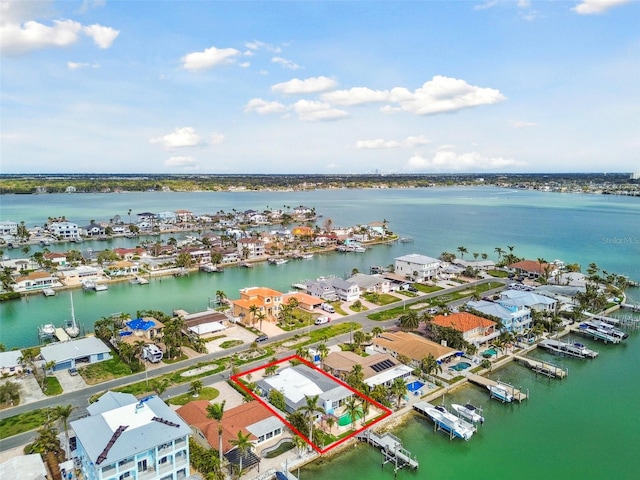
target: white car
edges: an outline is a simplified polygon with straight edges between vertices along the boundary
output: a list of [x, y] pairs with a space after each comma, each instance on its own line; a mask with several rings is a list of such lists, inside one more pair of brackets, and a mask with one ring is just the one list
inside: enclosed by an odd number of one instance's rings
[[314, 322], [315, 325], [319, 325], [329, 323], [331, 320], [329, 316], [321, 316], [317, 318], [316, 318]]

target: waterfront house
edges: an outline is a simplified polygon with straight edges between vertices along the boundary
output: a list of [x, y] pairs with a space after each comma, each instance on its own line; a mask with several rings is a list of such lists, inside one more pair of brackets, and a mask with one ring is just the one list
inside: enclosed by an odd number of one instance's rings
[[301, 292], [294, 292], [292, 293], [287, 293], [283, 294], [283, 304], [288, 304], [291, 299], [295, 299], [298, 303], [298, 307], [304, 310], [313, 311], [323, 303], [325, 303], [323, 299]]
[[265, 244], [263, 240], [255, 238], [241, 238], [237, 240], [237, 252], [240, 258], [245, 259], [254, 259], [263, 258], [265, 254]]
[[329, 280], [336, 294], [340, 300], [350, 302], [359, 299], [360, 295], [360, 289], [357, 283], [352, 282], [335, 277]]
[[103, 275], [102, 269], [97, 268], [86, 265], [80, 265], [74, 268], [65, 269], [57, 271], [57, 276], [64, 285], [69, 286], [79, 285], [84, 280], [88, 280], [97, 281], [102, 279]]
[[164, 324], [161, 322], [151, 317], [146, 317], [142, 318], [138, 318], [127, 321], [120, 335], [122, 340], [134, 342], [132, 341], [142, 340], [146, 343], [150, 343], [158, 341], [162, 339], [163, 335]]
[[[264, 314], [267, 321], [275, 321], [279, 314], [283, 299], [283, 294], [275, 290], [264, 287], [251, 287], [240, 290], [240, 299], [231, 301], [233, 309], [233, 316], [240, 319], [241, 322], [246, 325], [253, 325], [256, 321], [260, 313]], [[255, 305], [258, 311], [254, 314], [252, 309]]]
[[482, 314], [501, 319], [503, 330], [512, 333], [521, 333], [531, 328], [532, 324], [532, 319], [531, 310], [522, 306], [510, 305], [503, 305], [497, 302], [493, 302], [484, 300], [478, 301], [469, 301], [466, 305]]
[[455, 258], [451, 263], [456, 266], [463, 270], [467, 268], [471, 268], [477, 270], [483, 271], [492, 270], [496, 268], [495, 262], [488, 260], [465, 260], [461, 258]]
[[321, 371], [312, 368], [305, 364], [300, 364], [295, 366], [282, 368], [276, 375], [265, 377], [257, 381], [258, 392], [267, 399], [271, 390], [275, 389], [281, 392], [285, 396], [286, 413], [294, 413], [301, 407], [307, 404], [306, 397], [312, 397], [318, 395], [318, 405], [322, 406], [328, 414], [332, 414], [344, 404], [346, 400], [354, 394], [350, 389], [342, 385]]
[[88, 237], [96, 237], [101, 236], [105, 234], [105, 228], [99, 224], [95, 223], [90, 224], [85, 226], [81, 228], [81, 233]]
[[462, 333], [464, 341], [477, 345], [489, 341], [498, 336], [500, 332], [496, 327], [496, 322], [490, 320], [467, 312], [461, 312], [444, 315], [437, 315], [431, 322], [436, 325], [443, 327], [447, 327], [452, 328]]
[[193, 221], [194, 217], [192, 212], [188, 210], [184, 209], [180, 209], [175, 211], [175, 215], [178, 221], [184, 223]]
[[225, 248], [217, 247], [213, 249], [213, 252], [219, 253], [221, 255], [219, 264], [225, 264], [238, 262], [240, 260], [240, 256], [237, 250]]
[[65, 253], [53, 252], [46, 252], [42, 254], [44, 259], [49, 261], [57, 267], [62, 267], [67, 265], [67, 256]]
[[518, 275], [527, 277], [531, 279], [536, 279], [540, 277], [544, 277], [548, 278], [556, 274], [557, 270], [554, 264], [545, 262], [539, 263], [538, 261], [530, 260], [524, 260], [508, 265], [508, 268], [514, 273]]
[[[231, 442], [238, 439], [238, 432], [242, 432], [244, 436], [249, 435], [249, 440], [252, 444], [251, 449], [262, 448], [274, 444], [286, 431], [284, 423], [261, 402], [257, 401], [251, 401], [224, 411], [220, 424], [222, 432], [222, 452], [226, 456], [236, 448]], [[218, 450], [220, 446], [220, 437], [218, 431], [218, 422], [207, 415], [207, 407], [211, 404], [206, 400], [198, 400], [190, 402], [176, 410], [177, 414], [191, 427], [194, 439], [204, 447]], [[252, 466], [251, 462], [247, 462], [243, 458], [243, 469]]]
[[134, 395], [109, 391], [88, 407], [89, 416], [74, 421], [69, 424], [75, 435], [77, 448], [75, 455], [85, 480], [120, 479], [159, 480], [172, 480], [185, 479], [190, 475], [189, 444], [190, 428], [176, 413], [157, 396], [148, 397], [138, 400]]
[[410, 359], [413, 367], [418, 367], [424, 358], [432, 355], [437, 361], [444, 362], [456, 356], [457, 350], [444, 346], [412, 333], [399, 331], [397, 332], [386, 332], [372, 340], [372, 346], [373, 350], [379, 353], [388, 353], [396, 357], [402, 355]]
[[211, 310], [201, 312], [191, 313], [191, 314], [181, 310], [173, 312], [174, 314], [182, 318], [186, 328], [189, 332], [202, 337], [225, 330], [229, 327], [229, 323], [233, 321], [231, 318], [224, 313]]
[[306, 282], [306, 293], [312, 296], [326, 300], [331, 301], [337, 300], [338, 296], [332, 284], [331, 279], [319, 279], [314, 281], [312, 280]]
[[136, 214], [136, 219], [137, 219], [136, 223], [139, 224], [145, 222], [150, 224], [154, 223], [157, 217], [158, 216], [154, 213], [150, 212], [142, 212]]
[[58, 278], [47, 272], [43, 271], [35, 271], [22, 276], [18, 276], [15, 280], [14, 291], [19, 292], [27, 292], [62, 286], [59, 282]]
[[372, 387], [379, 385], [390, 386], [396, 378], [406, 378], [411, 375], [413, 368], [403, 364], [390, 354], [384, 354], [380, 353], [371, 355], [364, 357], [353, 352], [347, 351], [336, 351], [330, 353], [323, 361], [323, 366], [325, 370], [344, 381], [355, 365], [361, 365], [364, 383]]
[[111, 350], [103, 341], [95, 337], [88, 337], [46, 345], [41, 348], [41, 356], [45, 365], [50, 362], [54, 362], [53, 370], [58, 371], [65, 370], [72, 367], [77, 368], [82, 365], [86, 365], [96, 363], [107, 360], [111, 358]]
[[439, 260], [424, 255], [416, 254], [408, 254], [394, 259], [395, 264], [395, 269], [394, 270], [396, 274], [405, 276], [405, 278], [411, 278], [417, 281], [431, 280], [437, 277], [441, 263]]
[[18, 227], [18, 223], [8, 220], [0, 222], [0, 237], [6, 238], [4, 240], [10, 240], [17, 235]]
[[177, 221], [177, 217], [178, 219], [176, 212], [168, 211], [164, 211], [162, 212], [158, 212], [157, 214], [157, 218], [160, 223], [174, 225]]
[[186, 247], [181, 252], [188, 253], [192, 261], [196, 265], [206, 265], [211, 263], [211, 252], [208, 248]]
[[348, 281], [359, 286], [360, 292], [371, 293], [377, 293], [379, 294], [391, 292], [391, 282], [380, 275], [370, 275], [359, 273], [357, 273], [349, 277]]
[[338, 242], [338, 236], [332, 233], [328, 234], [321, 234], [316, 236], [313, 240], [313, 245], [322, 248], [330, 246], [335, 246]]
[[139, 268], [138, 264], [132, 262], [127, 260], [119, 260], [121, 261], [112, 262], [108, 267], [111, 276], [124, 276], [137, 275], [139, 272]]
[[547, 296], [527, 291], [509, 289], [501, 292], [500, 297], [499, 303], [504, 306], [508, 306], [525, 307], [535, 311], [551, 313], [555, 312], [558, 301]]
[[66, 221], [61, 221], [59, 222], [53, 222], [48, 225], [47, 228], [50, 234], [57, 238], [61, 239], [70, 240], [74, 240], [80, 238], [79, 228], [77, 224]]
[[0, 375], [4, 377], [6, 376], [10, 376], [22, 373], [23, 369], [20, 359], [22, 358], [22, 352], [19, 350], [8, 351], [0, 352]]
[[312, 237], [314, 233], [314, 231], [312, 227], [306, 226], [296, 226], [291, 229], [291, 233], [295, 236], [302, 237]]
[[146, 250], [140, 247], [132, 248], [128, 248], [118, 247], [113, 249], [113, 252], [120, 256], [124, 260], [132, 261], [136, 257], [140, 257], [146, 255]]

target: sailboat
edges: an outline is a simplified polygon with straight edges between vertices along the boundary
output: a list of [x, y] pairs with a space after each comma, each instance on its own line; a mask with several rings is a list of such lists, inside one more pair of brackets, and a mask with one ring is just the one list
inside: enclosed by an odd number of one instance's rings
[[71, 337], [74, 338], [78, 336], [80, 331], [75, 319], [75, 315], [73, 301], [72, 293], [70, 291], [71, 305], [71, 319], [66, 321], [64, 327], [65, 332]]

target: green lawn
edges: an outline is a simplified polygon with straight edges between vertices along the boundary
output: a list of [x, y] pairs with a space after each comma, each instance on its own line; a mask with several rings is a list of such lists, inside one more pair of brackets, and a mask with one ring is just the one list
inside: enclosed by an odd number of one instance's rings
[[376, 294], [368, 293], [363, 296], [366, 300], [377, 305], [382, 306], [388, 305], [393, 303], [401, 301], [401, 299], [393, 295], [387, 294]]
[[123, 377], [132, 374], [131, 368], [125, 363], [117, 357], [114, 357], [105, 361], [92, 364], [78, 369], [79, 374], [81, 375], [87, 384], [92, 385], [100, 383], [117, 378]]
[[221, 348], [226, 349], [234, 347], [240, 345], [244, 343], [242, 340], [227, 340], [229, 341], [222, 342], [220, 345]]
[[177, 405], [182, 406], [193, 400], [213, 400], [218, 397], [220, 392], [216, 389], [212, 387], [204, 387], [196, 398], [189, 393], [187, 393], [168, 399], [167, 402], [172, 405]]
[[39, 410], [34, 410], [0, 420], [0, 439], [2, 439], [41, 427], [47, 420], [47, 409], [37, 409]]

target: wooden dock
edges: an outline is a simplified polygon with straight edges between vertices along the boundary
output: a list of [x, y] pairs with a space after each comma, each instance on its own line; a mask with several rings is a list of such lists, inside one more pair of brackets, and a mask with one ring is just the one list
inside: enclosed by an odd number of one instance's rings
[[386, 433], [379, 435], [368, 429], [357, 435], [358, 440], [364, 441], [380, 449], [383, 455], [383, 460], [382, 465], [390, 462], [394, 463], [394, 471], [396, 472], [403, 467], [407, 466], [413, 469], [417, 469], [419, 465], [418, 461], [412, 457], [411, 453], [402, 447], [401, 441], [396, 437], [390, 433]]
[[528, 398], [528, 394], [524, 393], [512, 386], [505, 383], [500, 382], [477, 375], [469, 375], [468, 380], [477, 385], [487, 388], [490, 386], [496, 386], [500, 385], [504, 387], [507, 387], [508, 391], [512, 394], [514, 399], [520, 402]]
[[535, 372], [546, 376], [550, 378], [556, 378], [563, 379], [568, 375], [568, 371], [549, 362], [544, 362], [517, 355], [514, 355], [514, 359], [518, 362], [526, 366]]

